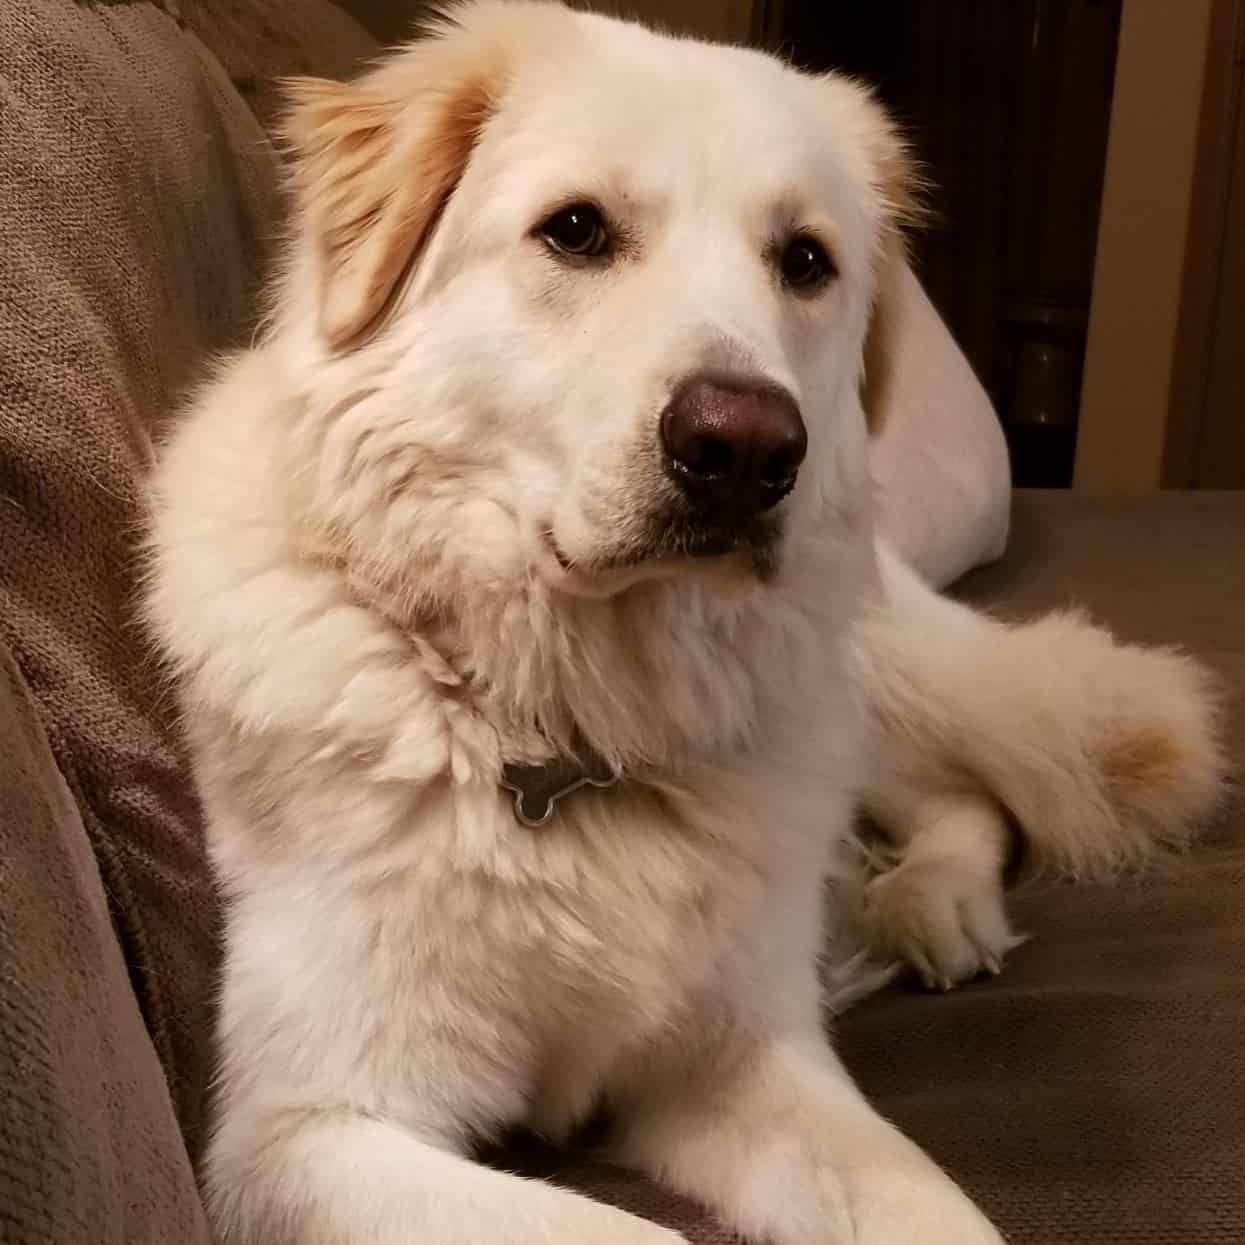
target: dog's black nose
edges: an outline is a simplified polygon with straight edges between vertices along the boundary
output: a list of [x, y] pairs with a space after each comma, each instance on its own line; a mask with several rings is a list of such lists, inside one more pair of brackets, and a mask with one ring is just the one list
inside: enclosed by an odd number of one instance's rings
[[798, 406], [789, 391], [767, 381], [702, 375], [689, 378], [676, 392], [661, 416], [661, 439], [668, 470], [696, 509], [724, 518], [744, 518], [761, 513], [777, 503], [791, 490], [807, 448], [807, 434]]

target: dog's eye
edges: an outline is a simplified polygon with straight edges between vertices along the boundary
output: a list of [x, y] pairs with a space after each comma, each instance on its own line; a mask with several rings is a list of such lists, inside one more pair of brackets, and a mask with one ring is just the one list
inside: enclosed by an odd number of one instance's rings
[[543, 240], [554, 250], [565, 255], [578, 258], [589, 258], [602, 255], [609, 247], [609, 235], [600, 211], [590, 203], [576, 203], [562, 209], [551, 216], [540, 225], [538, 231]]
[[803, 291], [810, 291], [818, 288], [835, 275], [836, 269], [826, 250], [815, 238], [808, 234], [797, 234], [785, 246], [780, 257], [780, 266], [784, 282], [792, 288]]

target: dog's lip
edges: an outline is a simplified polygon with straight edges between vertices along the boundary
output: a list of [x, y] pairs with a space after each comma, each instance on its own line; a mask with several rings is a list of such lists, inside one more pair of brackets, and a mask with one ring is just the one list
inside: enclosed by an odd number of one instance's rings
[[719, 542], [681, 552], [642, 551], [601, 564], [579, 564], [562, 549], [551, 526], [545, 525], [540, 533], [545, 548], [564, 575], [585, 579], [605, 578], [611, 575], [634, 570], [649, 564], [675, 563], [689, 560], [702, 561], [728, 557], [741, 551], [738, 543], [724, 538]]
[[555, 535], [551, 527], [545, 527], [542, 533], [545, 544], [562, 570], [568, 572], [574, 570], [574, 563], [564, 552], [558, 543]]
[[572, 596], [597, 598], [610, 596], [626, 587], [630, 578], [625, 571], [580, 566], [566, 553], [557, 540], [551, 526], [542, 526], [540, 533], [540, 555], [536, 564], [539, 575], [549, 586]]
[[540, 552], [535, 565], [536, 572], [546, 585], [557, 592], [573, 597], [599, 599], [615, 596], [644, 580], [693, 572], [715, 575], [720, 572], [729, 575], [724, 584], [750, 583], [750, 576], [735, 573], [749, 570], [762, 574], [755, 554], [738, 545], [718, 552], [707, 549], [693, 553], [664, 552], [655, 550], [603, 563], [578, 563], [559, 545], [551, 526], [540, 528]]

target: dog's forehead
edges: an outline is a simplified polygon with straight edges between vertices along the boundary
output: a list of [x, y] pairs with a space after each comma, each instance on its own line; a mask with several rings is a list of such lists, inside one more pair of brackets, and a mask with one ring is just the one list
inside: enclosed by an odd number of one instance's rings
[[[520, 67], [498, 121], [512, 156], [576, 173], [613, 170], [640, 196], [648, 185], [672, 193], [693, 183], [777, 197], [812, 197], [836, 175], [860, 171], [845, 154], [828, 108], [822, 108], [815, 82], [769, 57], [747, 50], [676, 40], [626, 28], [605, 27], [599, 32], [588, 26], [590, 37]], [[607, 38], [616, 28], [625, 31], [626, 38]]]

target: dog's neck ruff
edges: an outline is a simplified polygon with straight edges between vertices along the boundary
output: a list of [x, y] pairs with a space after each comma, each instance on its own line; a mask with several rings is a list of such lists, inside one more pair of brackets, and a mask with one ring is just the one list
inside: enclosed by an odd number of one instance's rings
[[[409, 645], [409, 658], [430, 679], [432, 694], [446, 701], [455, 723], [455, 737], [467, 750], [460, 759], [509, 797], [516, 822], [527, 829], [546, 826], [556, 818], [560, 802], [588, 787], [602, 789], [668, 771], [670, 763], [728, 757], [749, 743], [761, 710], [759, 698], [778, 695], [775, 684], [802, 677], [816, 666], [824, 645], [800, 657], [800, 642], [815, 634], [806, 626], [793, 627], [779, 676], [756, 637], [782, 627], [784, 618], [804, 619], [798, 610], [780, 611], [777, 622], [733, 601], [717, 616], [698, 599], [655, 582], [638, 600], [568, 601], [556, 611], [520, 592], [480, 593], [469, 609], [429, 597], [411, 598], [366, 566], [351, 566], [343, 560], [338, 565], [351, 603], [381, 618]], [[691, 607], [702, 621], [696, 646], [679, 646], [679, 614]], [[680, 669], [689, 673], [674, 695], [664, 674], [671, 660], [656, 648], [674, 644]]]
[[622, 775], [614, 769], [587, 744], [581, 740], [575, 756], [557, 756], [540, 764], [510, 763], [503, 766], [500, 786], [513, 794], [515, 819], [523, 826], [535, 829], [548, 824], [554, 816], [559, 802], [584, 787], [609, 788], [620, 781]]

